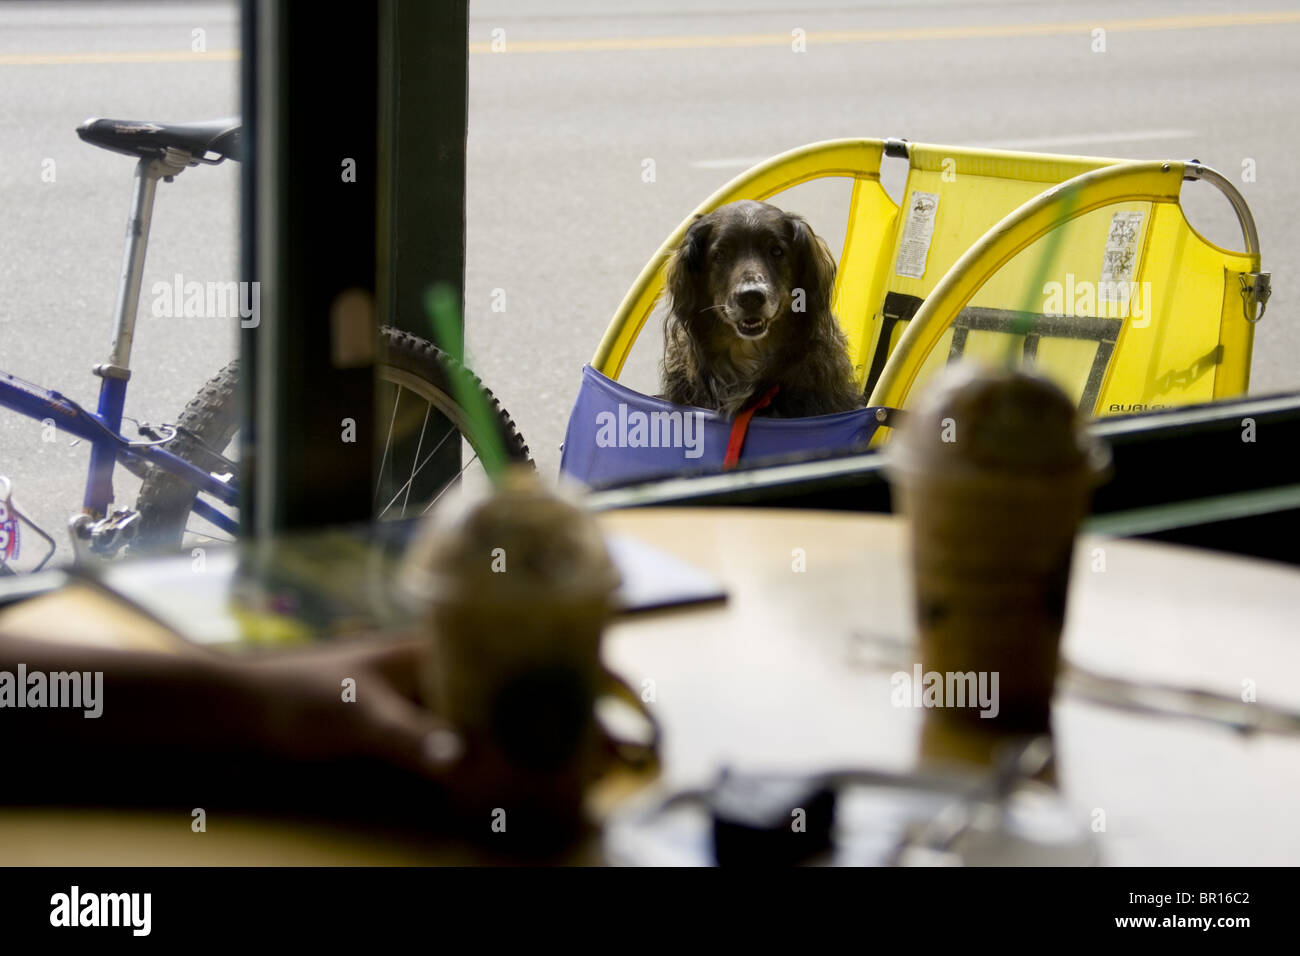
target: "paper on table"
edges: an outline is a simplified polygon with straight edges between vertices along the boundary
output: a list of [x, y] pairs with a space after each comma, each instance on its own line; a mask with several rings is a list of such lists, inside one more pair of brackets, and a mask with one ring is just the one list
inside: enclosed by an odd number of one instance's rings
[[[101, 573], [100, 584], [191, 642], [207, 645], [265, 645], [265, 641], [249, 641], [232, 595], [237, 565], [236, 549], [215, 547], [209, 549], [202, 574], [196, 572], [189, 556], [110, 564]], [[295, 560], [288, 542], [271, 591], [291, 596], [286, 605], [295, 609], [289, 613], [313, 635], [328, 639], [341, 631], [394, 627], [410, 622], [394, 601], [379, 600], [382, 583], [371, 589], [357, 584], [358, 574], [355, 542], [344, 543], [326, 536], [308, 536], [301, 543], [313, 560]], [[615, 598], [624, 613], [725, 600], [725, 589], [715, 578], [678, 558], [627, 535], [608, 535], [606, 544], [623, 580]], [[381, 568], [368, 568], [380, 583], [392, 577]]]
[[643, 611], [695, 603], [725, 600], [726, 592], [722, 584], [708, 574], [668, 553], [646, 544], [635, 537], [618, 534], [606, 536], [606, 544], [623, 580], [616, 597], [623, 612]]

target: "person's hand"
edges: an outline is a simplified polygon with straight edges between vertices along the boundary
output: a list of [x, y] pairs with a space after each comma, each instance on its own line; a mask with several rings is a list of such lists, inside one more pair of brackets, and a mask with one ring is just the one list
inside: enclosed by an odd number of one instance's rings
[[425, 777], [444, 780], [454, 769], [462, 750], [459, 737], [447, 722], [433, 714], [419, 702], [418, 680], [421, 645], [417, 640], [369, 641], [256, 659], [247, 663], [246, 679], [254, 694], [257, 731], [265, 748], [274, 753], [303, 761], [375, 756]]

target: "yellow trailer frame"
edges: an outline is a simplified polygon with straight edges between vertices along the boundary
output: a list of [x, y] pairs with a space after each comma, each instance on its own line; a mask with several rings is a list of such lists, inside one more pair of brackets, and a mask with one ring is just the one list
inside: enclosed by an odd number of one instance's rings
[[[901, 140], [850, 139], [811, 144], [777, 156], [738, 176], [707, 199], [670, 234], [641, 272], [614, 315], [590, 364], [615, 380], [662, 293], [667, 263], [694, 217], [738, 199], [766, 200], [805, 182], [832, 176], [853, 179], [848, 219], [833, 305], [849, 341], [850, 358], [872, 404], [904, 409], [913, 391], [948, 360], [1002, 357], [1032, 361], [1076, 397], [1085, 414], [1106, 415], [1237, 396], [1248, 390], [1254, 324], [1263, 314], [1271, 285], [1262, 271], [1256, 225], [1242, 196], [1224, 176], [1197, 162], [1144, 162], [915, 144]], [[1189, 224], [1178, 201], [1184, 180], [1208, 180], [1231, 201], [1243, 235], [1244, 252], [1217, 247]], [[900, 205], [879, 182], [885, 156], [906, 158], [910, 166]]]

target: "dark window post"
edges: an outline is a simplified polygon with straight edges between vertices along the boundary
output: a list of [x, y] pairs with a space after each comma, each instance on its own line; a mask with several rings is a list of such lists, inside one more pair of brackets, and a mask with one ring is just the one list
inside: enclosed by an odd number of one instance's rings
[[[243, 114], [248, 146], [243, 178], [242, 270], [244, 278], [261, 281], [261, 323], [240, 333], [245, 404], [241, 446], [243, 532], [262, 537], [278, 531], [367, 519], [371, 516], [376, 435], [372, 344], [376, 326], [387, 321], [429, 337], [422, 310], [423, 289], [441, 280], [463, 293], [467, 44], [465, 3], [393, 0], [328, 8], [303, 0], [245, 0], [243, 7]], [[358, 320], [368, 326], [358, 337], [357, 311], [337, 309], [339, 296], [361, 292], [375, 308]], [[459, 443], [451, 442], [446, 460], [430, 464], [440, 474], [455, 474]], [[344, 441], [350, 423], [356, 440]]]

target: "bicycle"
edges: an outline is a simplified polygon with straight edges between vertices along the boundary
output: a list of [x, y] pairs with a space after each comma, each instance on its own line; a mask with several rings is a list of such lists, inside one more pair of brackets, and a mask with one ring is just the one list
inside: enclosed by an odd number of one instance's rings
[[[81, 511], [68, 520], [76, 562], [112, 558], [122, 551], [180, 550], [187, 534], [209, 540], [238, 535], [238, 460], [232, 456], [238, 428], [237, 390], [239, 359], [235, 359], [205, 383], [172, 424], [153, 425], [124, 416], [132, 346], [152, 212], [159, 180], [169, 183], [187, 168], [240, 160], [241, 125], [238, 119], [179, 124], [90, 119], [76, 129], [82, 141], [135, 158], [133, 193], [115, 311], [115, 326], [109, 359], [92, 370], [102, 381], [94, 413], [63, 395], [0, 370], [0, 406], [37, 421], [54, 420], [60, 430], [92, 444]], [[478, 389], [491, 412], [490, 426], [508, 461], [531, 464], [527, 446], [509, 414], [475, 375], [436, 345], [413, 334], [384, 325], [380, 331], [375, 378], [389, 387], [379, 391], [377, 422], [387, 420], [386, 440], [376, 472], [375, 517], [381, 519], [423, 513], [475, 463], [481, 451], [457, 395]], [[0, 576], [16, 574], [23, 528], [32, 528], [49, 549], [28, 571], [41, 570], [57, 549], [55, 540], [15, 505], [11, 481], [0, 475]], [[443, 483], [424, 469], [453, 434], [462, 434], [473, 453], [454, 477]], [[134, 508], [114, 507], [113, 476], [118, 463], [143, 480]], [[437, 441], [425, 438], [431, 421], [447, 427]], [[122, 434], [122, 421], [134, 422], [138, 437], [135, 441]], [[397, 464], [410, 458], [410, 469], [399, 474]], [[406, 392], [417, 400], [403, 403]]]

